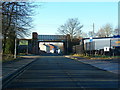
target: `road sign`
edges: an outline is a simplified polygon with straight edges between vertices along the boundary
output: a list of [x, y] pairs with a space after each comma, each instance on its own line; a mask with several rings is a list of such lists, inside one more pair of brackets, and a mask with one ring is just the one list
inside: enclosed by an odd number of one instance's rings
[[110, 47], [104, 47], [104, 51], [110, 51]]
[[94, 41], [93, 40], [92, 36], [91, 38], [90, 36], [90, 42]]
[[28, 41], [26, 40], [20, 40], [19, 45], [28, 45]]

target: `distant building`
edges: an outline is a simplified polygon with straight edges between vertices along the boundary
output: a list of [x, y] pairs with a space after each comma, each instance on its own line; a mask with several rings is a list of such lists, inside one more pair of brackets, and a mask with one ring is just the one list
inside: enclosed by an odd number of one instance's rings
[[51, 44], [50, 45], [54, 47], [51, 51], [55, 53], [58, 53], [58, 46]]
[[43, 44], [39, 44], [39, 47], [41, 51], [45, 51], [46, 53], [50, 53], [50, 47], [47, 45]]
[[60, 48], [59, 50], [58, 48], [58, 54], [62, 53], [61, 52]]
[[55, 47], [51, 45], [47, 45], [50, 47], [50, 53], [54, 53], [54, 49]]
[[111, 42], [111, 38], [110, 37], [108, 38], [93, 38], [93, 40], [91, 42], [89, 38], [84, 39], [84, 49], [87, 50], [97, 50], [104, 49], [104, 47], [110, 47], [111, 48], [110, 44]]
[[89, 54], [93, 53], [91, 54], [97, 54], [104, 55], [102, 54], [107, 55], [114, 55], [112, 54], [116, 55], [120, 55], [120, 35], [115, 35], [112, 37], [98, 37], [92, 38], [92, 40], [89, 38], [84, 38], [80, 40], [80, 45], [77, 45], [73, 46], [73, 53], [77, 53], [82, 54], [84, 53]]

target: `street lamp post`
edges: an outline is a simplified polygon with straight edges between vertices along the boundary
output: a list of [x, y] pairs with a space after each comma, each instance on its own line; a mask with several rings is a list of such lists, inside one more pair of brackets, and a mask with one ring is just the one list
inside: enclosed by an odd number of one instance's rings
[[17, 42], [17, 38], [16, 40], [17, 36], [16, 32], [17, 26], [17, 5], [16, 8], [16, 15], [15, 13], [16, 17], [15, 30], [14, 29], [15, 33], [15, 43], [14, 54], [14, 58], [16, 58], [16, 48], [17, 44], [16, 46]]
[[15, 37], [15, 45], [14, 54], [14, 58], [16, 58], [16, 48], [17, 44], [16, 46], [17, 41]]

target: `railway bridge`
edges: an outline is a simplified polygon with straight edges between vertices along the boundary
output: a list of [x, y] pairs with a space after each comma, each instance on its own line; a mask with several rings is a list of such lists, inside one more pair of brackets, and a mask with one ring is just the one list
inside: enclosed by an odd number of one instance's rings
[[[39, 42], [40, 43], [45, 43], [49, 42], [54, 43], [63, 43], [63, 54], [67, 54], [69, 52], [70, 44], [70, 35], [69, 34], [67, 35], [38, 35], [38, 33], [37, 32], [33, 32], [32, 35], [32, 39], [20, 39], [18, 40], [19, 44], [21, 40], [22, 42], [23, 40], [28, 42], [28, 44], [24, 45], [25, 48], [25, 45], [27, 49], [25, 50], [29, 53], [34, 54], [40, 54]], [[18, 49], [18, 51], [23, 51], [21, 50], [20, 50], [22, 45], [21, 44], [17, 45], [19, 46]]]

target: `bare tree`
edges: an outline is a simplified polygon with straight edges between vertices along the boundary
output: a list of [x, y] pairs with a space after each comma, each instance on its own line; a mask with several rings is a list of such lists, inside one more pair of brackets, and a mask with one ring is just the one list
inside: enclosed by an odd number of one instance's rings
[[103, 28], [102, 28], [97, 32], [97, 36], [100, 37], [106, 37], [106, 35]]
[[101, 28], [97, 33], [97, 36], [100, 37], [108, 37], [112, 35], [113, 33], [113, 29], [111, 25], [109, 24], [107, 24]]
[[80, 36], [83, 38], [87, 38], [88, 37], [87, 33], [83, 32], [82, 31]]
[[65, 35], [69, 34], [71, 38], [71, 39], [77, 36], [79, 36], [77, 35], [81, 33], [81, 27], [82, 29], [83, 25], [81, 25], [78, 19], [79, 18], [70, 18], [72, 19], [68, 19], [68, 21], [63, 25], [62, 25], [58, 28], [58, 32], [61, 34]]
[[35, 7], [30, 4], [32, 3], [24, 2], [3, 2], [2, 7], [2, 13], [3, 17], [2, 24], [4, 28], [3, 31], [3, 35], [7, 32], [9, 32], [11, 28], [12, 31], [15, 31], [18, 36], [20, 36], [27, 35], [27, 34], [29, 30], [32, 26], [31, 21], [32, 23], [32, 18], [30, 17], [33, 13], [32, 12], [32, 8]]
[[[5, 50], [5, 48], [9, 46], [6, 46], [8, 40], [8, 42], [12, 42], [10, 43], [12, 44], [10, 48], [13, 47], [14, 49], [14, 45], [15, 41], [14, 43], [15, 37], [16, 39], [18, 35], [18, 37], [23, 37], [24, 35], [28, 35], [29, 33], [29, 29], [32, 28], [32, 23], [31, 25], [32, 20], [31, 15], [33, 14], [32, 10], [33, 12], [32, 8], [36, 6], [32, 5], [32, 3], [26, 2], [3, 2], [2, 5], [2, 28], [3, 44], [3, 53]], [[9, 43], [8, 45], [10, 45]], [[6, 51], [8, 51], [7, 49]], [[12, 49], [11, 51], [13, 51]]]

